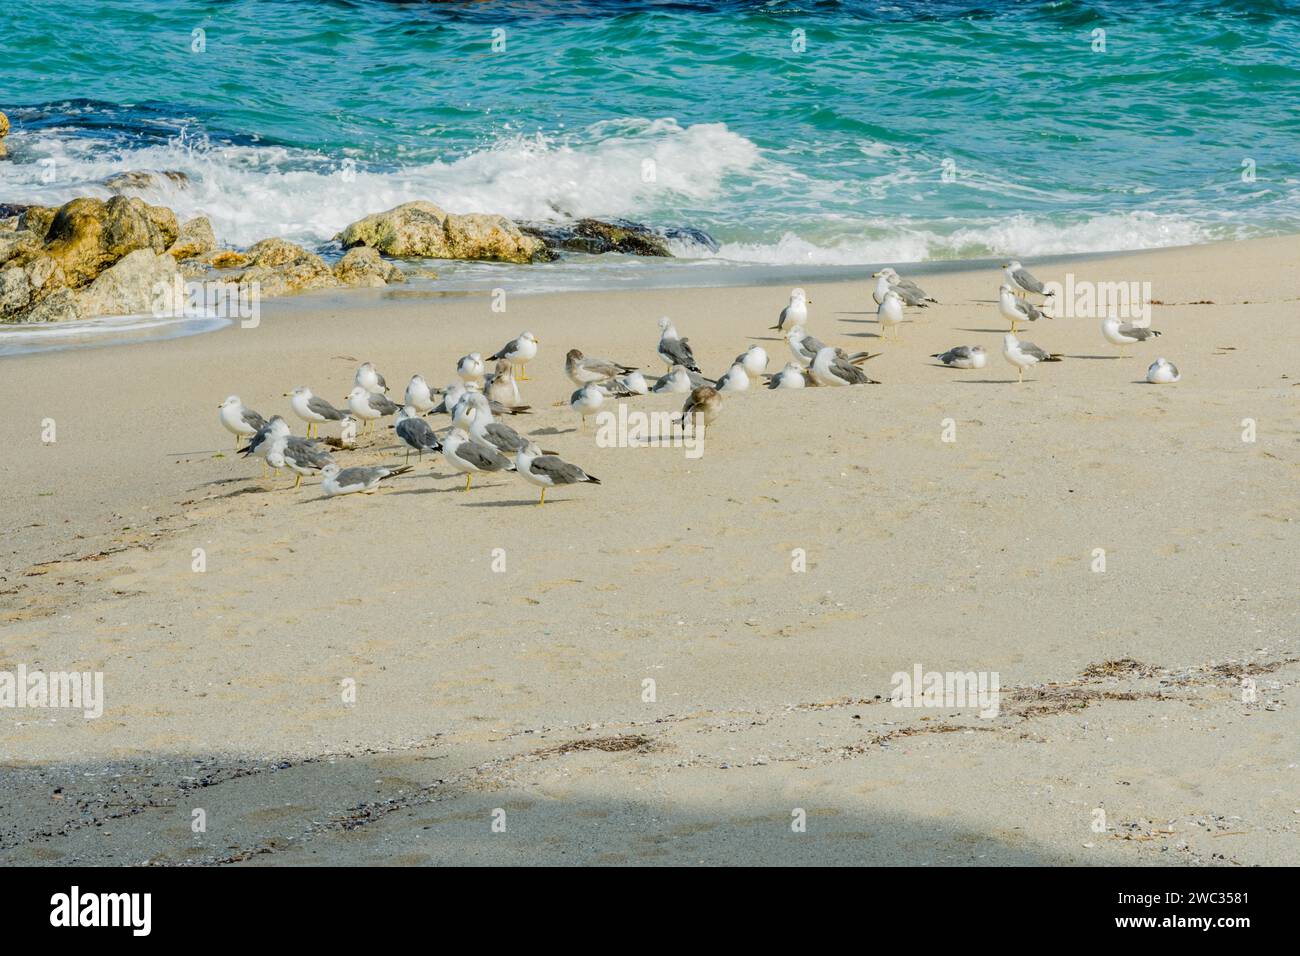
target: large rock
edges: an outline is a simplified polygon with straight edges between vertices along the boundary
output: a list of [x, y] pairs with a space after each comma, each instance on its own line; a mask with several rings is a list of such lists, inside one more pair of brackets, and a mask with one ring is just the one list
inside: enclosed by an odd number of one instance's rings
[[210, 222], [207, 217], [200, 216], [187, 221], [180, 226], [177, 239], [166, 251], [177, 261], [195, 258], [216, 250], [216, 239]]
[[29, 208], [29, 204], [22, 204], [6, 203], [0, 202], [0, 219], [7, 219], [21, 215], [23, 211]]
[[428, 258], [490, 260], [523, 263], [548, 258], [544, 244], [536, 237], [523, 234], [511, 220], [501, 216], [478, 214], [463, 215], [449, 214], [433, 203], [416, 200], [350, 224], [336, 238], [346, 250], [358, 246], [367, 246], [394, 258]]
[[2, 112], [0, 112], [0, 138], [6, 136], [10, 128], [10, 123], [6, 115]]
[[128, 254], [97, 277], [78, 297], [79, 312], [85, 316], [153, 314], [163, 292], [172, 286], [179, 271], [176, 260], [169, 255], [148, 249], [138, 249]]
[[104, 185], [113, 192], [120, 193], [129, 190], [144, 190], [169, 185], [186, 189], [189, 184], [189, 178], [184, 172], [172, 170], [166, 171], [128, 171], [116, 174], [104, 180]]
[[46, 252], [60, 264], [70, 287], [78, 289], [89, 284], [102, 272], [133, 251], [148, 249], [161, 254], [176, 241], [179, 230], [174, 213], [164, 207], [150, 206], [138, 199], [118, 196], [106, 201], [86, 197], [75, 199], [59, 208], [45, 235]]
[[630, 255], [658, 257], [669, 257], [673, 255], [668, 245], [670, 239], [697, 246], [715, 253], [719, 247], [713, 238], [701, 230], [684, 227], [654, 228], [643, 224], [621, 219], [605, 220], [586, 218], [581, 220], [559, 222], [553, 221], [520, 223], [520, 229], [527, 234], [537, 237], [553, 252], [576, 252], [590, 254], [616, 253]]
[[393, 283], [405, 282], [405, 278], [400, 269], [392, 263], [383, 259], [375, 249], [365, 246], [351, 248], [334, 267], [334, 274], [344, 285], [354, 287], [381, 287]]
[[251, 264], [231, 278], [243, 285], [257, 283], [261, 297], [270, 297], [317, 289], [336, 288], [342, 284], [320, 257], [301, 247], [280, 238], [270, 238], [257, 243], [244, 252]]

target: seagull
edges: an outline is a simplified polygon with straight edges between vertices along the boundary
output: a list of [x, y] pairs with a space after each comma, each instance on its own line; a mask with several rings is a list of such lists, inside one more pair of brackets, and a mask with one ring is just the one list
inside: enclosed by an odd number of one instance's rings
[[826, 346], [814, 337], [805, 333], [802, 325], [795, 325], [786, 335], [787, 341], [796, 360], [805, 366], [811, 362], [819, 351]]
[[773, 330], [782, 331], [788, 322], [801, 325], [808, 321], [808, 311], [807, 306], [810, 301], [806, 297], [805, 291], [801, 288], [796, 288], [791, 291], [789, 303], [780, 313], [777, 324], [771, 327]]
[[932, 302], [937, 303], [937, 299], [931, 297], [912, 280], [902, 278], [893, 268], [885, 268], [872, 275], [878, 280], [872, 294], [878, 306], [886, 294], [891, 288], [898, 293], [907, 306], [926, 307]]
[[903, 300], [899, 292], [891, 288], [884, 295], [877, 311], [878, 322], [882, 330], [882, 339], [888, 329], [893, 328], [895, 333], [895, 338], [899, 337], [897, 328], [903, 321]]
[[587, 416], [600, 407], [604, 399], [604, 392], [596, 384], [587, 384], [578, 389], [571, 394], [569, 402], [570, 408], [581, 416], [583, 427], [585, 427]]
[[417, 374], [412, 376], [405, 390], [404, 397], [404, 404], [413, 407], [418, 413], [423, 414], [432, 410], [437, 403], [434, 397], [434, 390], [430, 388], [425, 379], [421, 375]]
[[462, 426], [454, 426], [442, 442], [442, 454], [447, 464], [455, 470], [466, 475], [465, 491], [470, 490], [473, 474], [483, 472], [487, 473], [505, 470], [513, 470], [514, 466], [511, 461], [495, 451], [484, 447], [471, 439], [467, 431]]
[[1102, 333], [1107, 342], [1121, 347], [1140, 342], [1162, 335], [1159, 331], [1147, 328], [1140, 328], [1128, 323], [1122, 323], [1118, 317], [1110, 316], [1102, 322]]
[[322, 478], [321, 487], [326, 496], [346, 495], [359, 492], [374, 493], [382, 480], [409, 472], [412, 468], [406, 465], [397, 467], [353, 467], [341, 470], [336, 463], [331, 462], [321, 469]]
[[[453, 414], [456, 407], [463, 399], [469, 391], [463, 383], [457, 382], [448, 385], [443, 393], [443, 400], [428, 413], [430, 414]], [[518, 405], [514, 406], [502, 404], [495, 400], [490, 399], [491, 411], [496, 415], [508, 415], [529, 414], [530, 405]]]
[[710, 386], [701, 386], [694, 389], [687, 398], [681, 413], [681, 419], [684, 429], [689, 424], [697, 424], [702, 421], [703, 425], [711, 425], [720, 412], [722, 404], [722, 397], [718, 390]]
[[754, 343], [747, 350], [736, 357], [733, 364], [740, 364], [751, 379], [757, 380], [763, 376], [769, 364], [769, 356], [765, 349]]
[[281, 416], [275, 415], [258, 429], [245, 447], [238, 449], [243, 457], [254, 455], [265, 459], [273, 443], [276, 438], [288, 436], [292, 430]]
[[986, 366], [987, 356], [983, 346], [957, 346], [943, 353], [937, 353], [931, 356], [948, 366], [965, 369], [982, 369]]
[[601, 484], [600, 480], [588, 474], [580, 467], [564, 461], [557, 456], [543, 453], [537, 445], [529, 442], [515, 454], [515, 469], [521, 477], [542, 489], [538, 504], [540, 506], [544, 504], [546, 489], [553, 486], [580, 483]]
[[354, 385], [359, 386], [370, 392], [386, 393], [389, 389], [383, 376], [379, 374], [371, 362], [365, 362], [357, 368], [354, 380]]
[[504, 455], [512, 455], [530, 442], [511, 427], [494, 421], [489, 401], [482, 394], [470, 393], [465, 402], [459, 405], [453, 418], [453, 425], [466, 431], [472, 440], [490, 450], [499, 452]]
[[622, 364], [601, 358], [587, 357], [578, 349], [572, 349], [566, 354], [565, 367], [566, 374], [573, 383], [579, 386], [599, 382], [605, 382], [615, 378], [619, 375], [635, 371], [636, 367]]
[[457, 364], [457, 372], [468, 388], [474, 388], [481, 387], [486, 373], [486, 366], [480, 353], [474, 352], [462, 357]]
[[744, 391], [750, 388], [750, 378], [743, 365], [739, 361], [734, 364], [717, 380], [716, 387], [718, 391]]
[[1148, 369], [1146, 375], [1146, 382], [1154, 384], [1166, 384], [1175, 383], [1180, 380], [1181, 375], [1177, 367], [1160, 356]]
[[675, 365], [667, 374], [660, 378], [651, 391], [655, 393], [689, 393], [693, 387], [691, 373], [683, 366]]
[[1004, 284], [999, 287], [999, 308], [1003, 317], [1009, 320], [1012, 332], [1016, 332], [1018, 323], [1027, 321], [1032, 322], [1044, 317], [1053, 318], [1051, 314], [1041, 310], [1028, 301], [1017, 298], [1010, 285]]
[[436, 452], [441, 449], [441, 444], [430, 425], [419, 415], [419, 411], [415, 406], [408, 404], [398, 411], [394, 426], [397, 436], [408, 448], [405, 459], [409, 462], [409, 450], [416, 450], [420, 460], [425, 450]]
[[661, 335], [657, 350], [660, 357], [670, 369], [675, 365], [680, 365], [691, 371], [698, 373], [700, 370], [686, 339], [680, 337], [677, 331], [668, 317], [664, 317], [659, 320]]
[[1022, 293], [1032, 293], [1046, 296], [1049, 295], [1043, 283], [1024, 269], [1018, 260], [1011, 260], [1002, 266], [1008, 285]]
[[498, 359], [493, 374], [485, 380], [484, 392], [489, 398], [505, 406], [518, 406], [522, 404], [519, 388], [514, 375], [513, 367], [507, 359]]
[[613, 380], [614, 385], [613, 393], [621, 396], [634, 395], [645, 395], [649, 393], [649, 387], [643, 374], [637, 369], [618, 376]]
[[1062, 355], [1048, 353], [1032, 343], [1020, 340], [1012, 333], [1008, 333], [1004, 336], [1003, 349], [1003, 354], [1007, 361], [1018, 369], [1018, 381], [1023, 382], [1023, 374], [1024, 370], [1041, 362], [1061, 361]]
[[267, 461], [274, 468], [288, 467], [297, 475], [293, 488], [298, 488], [301, 484], [303, 476], [321, 470], [328, 465], [334, 463], [333, 457], [312, 440], [286, 435], [273, 440], [271, 448], [267, 454]]
[[767, 386], [770, 389], [806, 388], [808, 384], [805, 370], [799, 363], [791, 362], [786, 364], [780, 372], [770, 376]]
[[520, 380], [525, 381], [529, 380], [526, 375], [526, 364], [536, 356], [540, 342], [531, 331], [524, 331], [517, 337], [509, 342], [495, 353], [489, 356], [489, 360], [506, 360], [510, 366], [518, 366], [520, 370]]
[[868, 384], [879, 384], [865, 375], [859, 367], [850, 361], [834, 348], [826, 347], [819, 351], [810, 366], [809, 373], [813, 381], [819, 386], [842, 386]]
[[245, 407], [237, 395], [230, 395], [219, 405], [221, 425], [235, 435], [235, 449], [239, 450], [241, 438], [254, 435], [268, 423], [259, 413]]
[[328, 421], [340, 421], [348, 417], [348, 413], [333, 406], [324, 399], [314, 395], [310, 388], [300, 385], [284, 395], [291, 398], [291, 406], [294, 412], [307, 423], [307, 438], [312, 437], [314, 428], [319, 424]]
[[382, 393], [372, 392], [367, 392], [364, 387], [356, 385], [346, 398], [350, 412], [354, 416], [365, 421], [373, 432], [373, 422], [382, 417], [395, 414], [400, 407], [386, 398]]

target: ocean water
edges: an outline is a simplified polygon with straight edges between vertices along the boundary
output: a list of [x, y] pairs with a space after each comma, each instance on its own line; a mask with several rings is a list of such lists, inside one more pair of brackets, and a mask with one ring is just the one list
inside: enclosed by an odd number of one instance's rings
[[[604, 256], [531, 269], [529, 282], [556, 288], [672, 273], [681, 282], [718, 270], [817, 269], [1006, 255], [1022, 257], [1142, 248], [1300, 231], [1300, 8], [1284, 2], [1011, 2], [601, 2], [437, 3], [372, 0], [4, 0], [0, 5], [0, 107], [11, 117], [10, 162], [0, 162], [0, 202], [57, 203], [80, 194], [108, 195], [103, 178], [130, 169], [182, 169], [192, 183], [147, 194], [182, 215], [207, 214], [224, 244], [244, 245], [275, 234], [331, 252], [330, 238], [349, 221], [411, 199], [430, 199], [453, 211], [486, 211], [523, 219], [599, 216], [706, 229], [721, 247], [684, 246], [673, 264]], [[447, 278], [467, 284], [500, 281], [501, 267], [448, 266]]]

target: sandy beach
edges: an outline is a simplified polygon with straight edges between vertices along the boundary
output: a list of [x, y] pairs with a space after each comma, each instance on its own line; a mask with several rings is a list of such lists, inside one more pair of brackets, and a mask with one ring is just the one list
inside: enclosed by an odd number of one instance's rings
[[[755, 341], [783, 365], [788, 349], [770, 330], [788, 287], [515, 295], [496, 313], [490, 296], [349, 292], [268, 302], [259, 325], [162, 342], [4, 358], [0, 370], [14, 403], [1, 425], [9, 517], [3, 532], [0, 668], [103, 671], [104, 715], [93, 720], [66, 710], [0, 710], [1, 859], [7, 864], [718, 863], [1293, 865], [1300, 861], [1297, 556], [1297, 238], [1283, 237], [1071, 261], [1076, 279], [1150, 281], [1159, 340], [1118, 352], [1089, 317], [1040, 321], [1021, 334], [1065, 359], [1030, 369], [1023, 386], [1003, 360], [994, 268], [923, 277], [939, 305], [909, 312], [898, 342], [881, 340], [867, 281], [812, 285], [809, 330], [830, 344], [882, 353], [866, 365], [879, 386], [729, 394], [697, 461], [672, 448], [601, 448], [568, 408], [562, 355], [572, 347], [658, 372], [656, 319], [671, 316], [710, 375]], [[359, 361], [372, 360], [398, 392], [412, 372], [444, 385], [461, 354], [491, 351], [526, 328], [543, 343], [522, 389], [534, 413], [510, 422], [603, 482], [555, 490], [538, 509], [536, 489], [511, 475], [464, 482], [429, 458], [375, 495], [324, 499], [314, 478], [295, 491], [234, 454], [215, 407], [228, 393], [303, 430], [281, 393], [302, 384], [340, 405]], [[1001, 712], [892, 706], [891, 674], [924, 670], [997, 673]], [[386, 426], [339, 458], [343, 464], [400, 463], [404, 453]], [[928, 356], [958, 344], [983, 344], [992, 355], [983, 371], [944, 369]], [[1156, 354], [1178, 363], [1184, 380], [1169, 387], [1142, 382]], [[631, 399], [633, 410], [678, 410], [681, 395]]]

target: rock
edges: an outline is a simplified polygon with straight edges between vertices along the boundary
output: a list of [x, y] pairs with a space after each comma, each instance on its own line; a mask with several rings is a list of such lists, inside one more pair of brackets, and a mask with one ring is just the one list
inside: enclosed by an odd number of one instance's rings
[[481, 259], [525, 263], [548, 257], [543, 243], [535, 237], [524, 235], [512, 221], [502, 216], [476, 214], [466, 215], [450, 215], [432, 202], [415, 201], [369, 216], [350, 225], [335, 238], [347, 249], [365, 245], [394, 258]]
[[664, 239], [653, 233], [649, 228], [639, 224], [620, 220], [608, 222], [594, 219], [581, 219], [574, 225], [576, 236], [602, 246], [600, 251], [642, 256], [671, 257]]
[[0, 138], [6, 136], [10, 128], [10, 123], [6, 115], [0, 110]]
[[81, 318], [78, 306], [78, 295], [68, 288], [60, 288], [38, 303], [23, 317], [23, 321], [31, 323], [43, 323], [75, 320]]
[[0, 231], [0, 266], [6, 265], [12, 262], [20, 266], [24, 265], [33, 258], [42, 253], [43, 247], [39, 238], [33, 232], [26, 230]]
[[153, 314], [161, 292], [173, 284], [179, 271], [175, 260], [170, 255], [145, 248], [132, 251], [102, 273], [79, 295], [77, 304], [81, 313], [86, 316]]
[[233, 250], [215, 250], [210, 253], [199, 258], [214, 269], [222, 269], [243, 268], [249, 265], [251, 261], [248, 256]]
[[686, 227], [670, 227], [658, 229], [623, 219], [603, 220], [587, 218], [569, 222], [529, 222], [520, 225], [521, 230], [540, 239], [553, 252], [577, 252], [591, 254], [616, 253], [642, 256], [669, 257], [673, 255], [668, 246], [669, 239], [698, 245], [712, 252], [717, 252], [718, 243], [704, 231]]
[[32, 299], [32, 291], [30, 282], [25, 270], [16, 265], [0, 270], [0, 321], [17, 321], [24, 312], [30, 307]]
[[58, 210], [54, 207], [34, 206], [29, 206], [19, 215], [19, 228], [31, 231], [43, 242]]
[[26, 204], [0, 203], [0, 220], [18, 216], [24, 211], [30, 207]]
[[164, 207], [150, 206], [138, 199], [117, 196], [107, 201], [86, 197], [75, 199], [59, 208], [45, 235], [46, 252], [61, 264], [69, 287], [80, 288], [89, 284], [102, 272], [133, 251], [148, 249], [156, 253], [164, 252], [176, 240], [179, 230], [174, 213]]
[[180, 226], [177, 239], [166, 251], [178, 261], [194, 258], [216, 250], [216, 239], [210, 222], [207, 217], [200, 216], [187, 221]]
[[26, 265], [25, 270], [33, 291], [33, 298], [42, 297], [55, 289], [66, 287], [66, 280], [60, 265], [51, 257], [43, 254], [34, 258]]
[[231, 278], [242, 285], [258, 283], [260, 296], [270, 297], [316, 289], [339, 287], [341, 283], [320, 257], [299, 246], [279, 238], [270, 238], [257, 243], [245, 252], [251, 265]]
[[143, 190], [170, 185], [186, 189], [189, 184], [189, 177], [184, 172], [173, 170], [168, 171], [128, 171], [116, 174], [104, 180], [104, 185], [113, 192], [120, 193], [126, 190]]
[[383, 259], [375, 249], [365, 246], [351, 248], [334, 267], [334, 274], [345, 286], [364, 287], [381, 287], [391, 283], [405, 282], [405, 278], [400, 269], [392, 263]]

